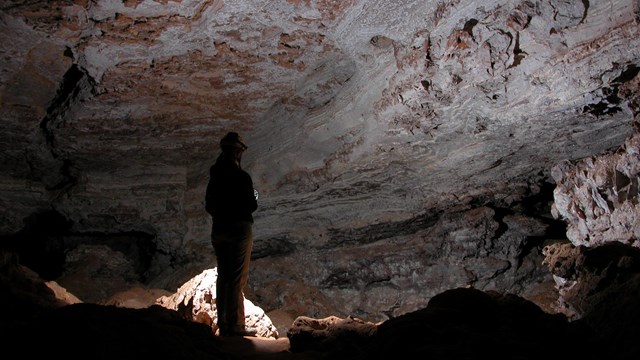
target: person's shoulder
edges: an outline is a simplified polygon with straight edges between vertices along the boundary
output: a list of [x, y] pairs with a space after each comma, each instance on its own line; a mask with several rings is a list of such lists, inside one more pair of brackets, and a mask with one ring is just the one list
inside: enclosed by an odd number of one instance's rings
[[252, 178], [250, 174], [246, 171], [245, 170], [241, 170], [242, 174], [242, 176], [246, 182], [247, 181], [252, 182]]

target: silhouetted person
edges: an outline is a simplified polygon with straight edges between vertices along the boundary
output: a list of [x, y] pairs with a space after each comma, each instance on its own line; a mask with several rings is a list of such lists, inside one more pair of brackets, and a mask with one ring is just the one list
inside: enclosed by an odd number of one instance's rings
[[206, 192], [206, 210], [212, 217], [213, 222], [211, 236], [211, 240], [216, 254], [218, 275], [216, 289], [216, 302], [217, 306], [219, 334], [223, 336], [233, 336], [252, 335], [256, 332], [245, 328], [245, 317], [243, 301], [243, 288], [247, 285], [251, 252], [253, 243], [252, 232], [253, 218], [252, 214], [257, 208], [257, 202], [253, 187], [252, 179], [248, 173], [241, 169], [241, 157], [247, 147], [238, 133], [229, 132], [220, 140], [220, 147], [222, 151], [215, 163], [210, 169], [210, 178]]

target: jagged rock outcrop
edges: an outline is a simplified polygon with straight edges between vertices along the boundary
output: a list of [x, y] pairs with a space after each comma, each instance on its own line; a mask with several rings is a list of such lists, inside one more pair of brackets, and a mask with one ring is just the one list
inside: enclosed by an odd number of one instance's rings
[[[156, 304], [172, 310], [176, 311], [187, 319], [197, 322], [205, 324], [211, 327], [213, 332], [218, 332], [217, 319], [216, 294], [217, 268], [212, 268], [204, 271], [178, 288], [175, 294], [160, 297], [156, 300]], [[255, 305], [249, 300], [244, 297], [245, 319], [246, 327], [256, 330], [256, 335], [262, 337], [278, 338], [278, 331], [269, 318], [261, 308]]]
[[577, 246], [559, 243], [545, 247], [546, 263], [556, 279], [559, 296], [556, 305], [557, 311], [565, 315], [570, 319], [579, 321], [600, 335], [596, 340], [599, 347], [610, 347], [610, 356], [629, 359], [640, 356], [640, 349], [634, 345], [636, 335], [640, 330], [640, 312], [638, 308], [638, 294], [640, 294], [640, 249], [616, 241], [595, 247]]
[[355, 350], [367, 343], [377, 330], [378, 324], [369, 322], [353, 317], [341, 318], [334, 316], [318, 319], [302, 316], [295, 319], [287, 333], [290, 343], [290, 348], [293, 352], [316, 351], [323, 351], [327, 349], [334, 349], [338, 348], [347, 353]]
[[[619, 359], [632, 359], [640, 349], [631, 339], [632, 335], [626, 336], [625, 340], [608, 343], [611, 328], [591, 328], [580, 321], [570, 322], [563, 315], [546, 313], [532, 303], [515, 295], [481, 291], [474, 289], [460, 288], [446, 291], [431, 298], [427, 307], [378, 324], [366, 323], [353, 318], [339, 319], [298, 319], [292, 328], [290, 339], [292, 353], [322, 351], [323, 358], [382, 359], [398, 357], [407, 358], [451, 359], [487, 358], [502, 359], [535, 359], [546, 358], [559, 359], [575, 357], [583, 359], [597, 359], [603, 356]], [[601, 320], [621, 319], [622, 313], [601, 307], [598, 311]], [[632, 331], [638, 326], [629, 326], [633, 322], [624, 322], [619, 332]], [[626, 311], [633, 310], [631, 303], [624, 303]]]
[[602, 307], [617, 308], [616, 302], [624, 303], [629, 301], [625, 298], [625, 293], [639, 291], [637, 281], [640, 276], [640, 250], [614, 241], [597, 247], [574, 246], [570, 244], [558, 243], [545, 247], [545, 261], [556, 280], [560, 296], [557, 303], [559, 311], [571, 319], [578, 319], [584, 317]]
[[555, 166], [551, 171], [557, 184], [554, 193], [555, 202], [552, 210], [555, 217], [567, 222], [567, 237], [576, 246], [596, 247], [614, 241], [640, 248], [640, 132], [631, 137], [615, 152], [597, 155], [574, 162], [565, 161]]
[[[640, 255], [638, 251], [640, 232], [640, 212], [638, 184], [640, 180], [640, 134], [634, 134], [619, 149], [573, 162], [565, 161], [554, 167], [552, 172], [557, 184], [554, 194], [553, 216], [567, 222], [567, 236], [570, 242], [549, 245], [544, 248], [545, 261], [554, 277], [559, 293], [556, 308], [571, 318], [583, 318], [600, 308], [618, 309], [630, 301], [628, 293], [638, 292]], [[627, 319], [637, 319], [637, 313], [630, 312]], [[620, 333], [610, 338], [625, 338], [626, 334]]]

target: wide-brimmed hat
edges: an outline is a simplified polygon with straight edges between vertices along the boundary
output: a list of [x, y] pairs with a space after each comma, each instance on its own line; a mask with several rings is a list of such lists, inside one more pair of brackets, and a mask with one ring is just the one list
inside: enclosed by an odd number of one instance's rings
[[222, 149], [233, 148], [238, 148], [244, 150], [248, 148], [243, 139], [238, 133], [234, 132], [229, 132], [220, 140], [220, 146]]

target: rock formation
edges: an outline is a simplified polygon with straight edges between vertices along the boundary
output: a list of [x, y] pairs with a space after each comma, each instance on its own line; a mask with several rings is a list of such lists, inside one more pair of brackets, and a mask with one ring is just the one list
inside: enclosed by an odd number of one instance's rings
[[[625, 289], [628, 301], [616, 301], [590, 310], [587, 318], [570, 321], [563, 315], [546, 313], [534, 304], [516, 295], [462, 288], [448, 290], [433, 297], [427, 307], [377, 324], [350, 317], [342, 319], [333, 316], [323, 319], [297, 318], [283, 340], [244, 337], [227, 339], [214, 336], [211, 326], [184, 318], [184, 313], [155, 305], [135, 309], [106, 305], [69, 302], [56, 298], [52, 289], [30, 271], [16, 263], [16, 257], [2, 255], [0, 265], [0, 286], [11, 290], [2, 297], [0, 333], [8, 353], [19, 353], [26, 358], [61, 357], [72, 359], [137, 359], [144, 357], [182, 359], [362, 359], [400, 357], [451, 359], [475, 357], [538, 359], [542, 357], [556, 359], [575, 357], [583, 359], [636, 359], [640, 353], [635, 337], [640, 323], [637, 310], [638, 287]], [[37, 346], [31, 344], [28, 339], [37, 339]]]
[[[640, 121], [640, 6], [636, 0], [588, 1], [541, 0], [455, 1], [318, 0], [44, 1], [7, 0], [0, 2], [0, 247], [19, 255], [19, 262], [47, 281], [53, 281], [86, 305], [123, 301], [113, 297], [133, 289], [159, 289], [170, 292], [216, 264], [209, 238], [211, 221], [202, 204], [209, 168], [217, 153], [217, 141], [229, 130], [241, 132], [250, 145], [242, 165], [252, 176], [261, 196], [255, 218], [255, 243], [247, 298], [269, 313], [277, 311], [284, 318], [353, 317], [377, 324], [426, 308], [433, 297], [451, 289], [469, 288], [518, 295], [547, 311], [585, 319], [607, 299], [588, 295], [595, 281], [622, 290], [634, 281], [636, 262], [627, 247], [638, 247], [638, 132]], [[586, 259], [613, 241], [626, 248], [606, 258], [606, 267], [590, 266]], [[575, 264], [607, 273], [593, 277]], [[608, 278], [613, 270], [627, 274]]]
[[561, 218], [568, 223], [567, 236], [572, 243], [577, 246], [596, 247], [612, 241], [616, 241], [636, 247], [640, 247], [640, 192], [638, 184], [640, 180], [640, 133], [630, 138], [615, 152], [582, 159], [575, 164], [565, 161], [555, 166], [552, 171], [557, 186], [554, 191], [555, 202], [552, 210], [554, 217]]
[[[218, 332], [217, 319], [216, 292], [217, 268], [205, 270], [200, 274], [187, 282], [178, 289], [175, 294], [158, 297], [155, 303], [161, 306], [176, 311], [186, 319], [205, 324], [211, 327], [214, 333]], [[245, 298], [244, 300], [245, 316], [245, 323], [247, 327], [256, 330], [256, 336], [267, 338], [278, 338], [278, 331], [269, 318], [260, 307], [255, 306], [251, 301]]]

